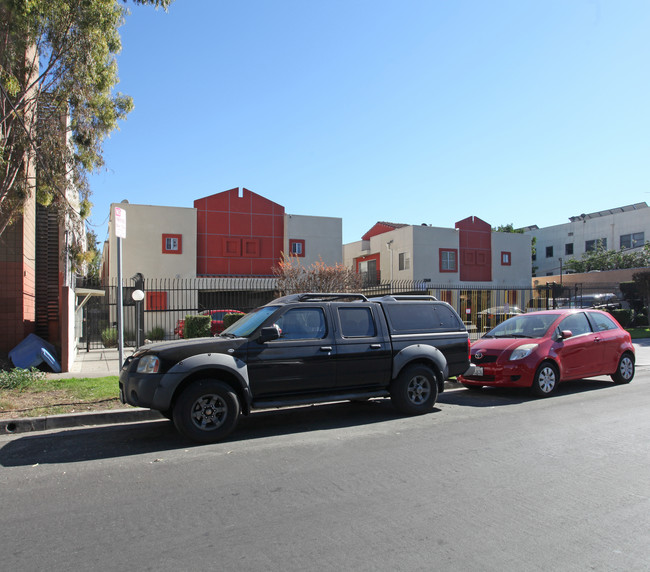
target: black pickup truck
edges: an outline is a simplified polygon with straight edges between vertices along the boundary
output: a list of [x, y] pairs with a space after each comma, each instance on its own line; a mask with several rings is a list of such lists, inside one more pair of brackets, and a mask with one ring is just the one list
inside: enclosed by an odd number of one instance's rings
[[447, 378], [464, 373], [469, 367], [469, 339], [464, 324], [451, 306], [430, 296], [389, 296], [373, 299], [357, 294], [296, 294], [277, 299], [251, 312], [215, 337], [163, 342], [145, 346], [125, 361], [120, 374], [120, 397], [123, 403], [157, 410], [174, 421], [176, 428], [187, 437], [198, 442], [216, 442], [234, 430], [240, 414], [249, 414], [252, 409], [269, 408], [334, 401], [389, 397], [399, 411], [409, 416], [430, 412]]

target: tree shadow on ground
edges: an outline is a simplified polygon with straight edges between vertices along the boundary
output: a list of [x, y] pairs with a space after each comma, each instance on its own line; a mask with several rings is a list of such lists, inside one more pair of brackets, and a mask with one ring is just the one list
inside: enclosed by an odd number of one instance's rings
[[[0, 451], [0, 467], [28, 466], [40, 464], [62, 464], [122, 457], [197, 447], [216, 447], [239, 442], [269, 437], [322, 431], [380, 423], [402, 418], [387, 398], [363, 402], [347, 402], [307, 406], [275, 410], [260, 410], [248, 416], [242, 416], [236, 429], [225, 441], [212, 445], [203, 445], [187, 440], [177, 432], [172, 422], [164, 420], [66, 430], [22, 436], [7, 443]], [[434, 413], [440, 409], [434, 408]]]

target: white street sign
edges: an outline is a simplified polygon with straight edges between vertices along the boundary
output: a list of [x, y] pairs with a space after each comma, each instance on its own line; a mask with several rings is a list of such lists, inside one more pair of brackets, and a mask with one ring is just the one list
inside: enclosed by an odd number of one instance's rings
[[126, 238], [126, 211], [119, 207], [115, 207], [115, 227], [116, 237], [121, 238]]

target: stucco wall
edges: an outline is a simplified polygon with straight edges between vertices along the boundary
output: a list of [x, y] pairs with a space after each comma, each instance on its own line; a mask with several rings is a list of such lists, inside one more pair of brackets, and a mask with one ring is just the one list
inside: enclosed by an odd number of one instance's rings
[[[124, 278], [129, 278], [139, 272], [147, 278], [192, 278], [196, 276], [196, 253], [197, 219], [196, 208], [186, 208], [119, 203], [112, 204], [109, 225], [109, 256], [110, 262], [109, 275], [111, 279], [117, 276], [117, 254], [115, 230], [115, 207], [123, 208], [126, 212], [126, 237], [123, 241], [122, 254], [122, 273]], [[163, 234], [180, 235], [182, 239], [180, 253], [163, 253]]]
[[329, 265], [333, 265], [342, 262], [342, 218], [285, 214], [285, 225], [284, 252], [289, 253], [290, 240], [297, 240], [304, 241], [304, 256], [300, 258], [302, 263], [308, 266], [320, 260]]

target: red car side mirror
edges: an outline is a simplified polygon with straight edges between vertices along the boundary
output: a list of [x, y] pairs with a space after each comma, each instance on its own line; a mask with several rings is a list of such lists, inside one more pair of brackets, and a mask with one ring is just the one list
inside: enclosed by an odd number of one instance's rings
[[567, 339], [573, 336], [572, 332], [569, 330], [562, 330], [560, 334], [560, 338], [563, 339]]

